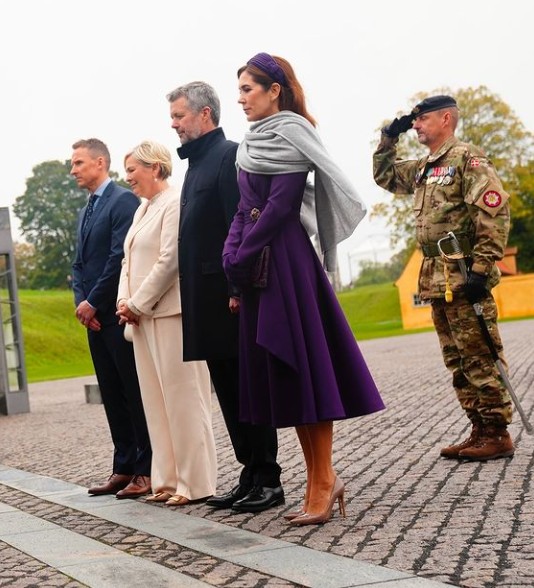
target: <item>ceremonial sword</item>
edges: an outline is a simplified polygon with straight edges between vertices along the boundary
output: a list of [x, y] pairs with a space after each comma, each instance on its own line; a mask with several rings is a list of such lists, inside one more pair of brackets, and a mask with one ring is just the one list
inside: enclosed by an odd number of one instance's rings
[[[520, 416], [525, 429], [531, 436], [534, 432], [532, 424], [530, 423], [510, 382], [505, 369], [500, 359], [496, 348], [483, 315], [482, 305], [478, 302], [472, 305], [476, 315], [483, 336], [503, 382]], [[444, 259], [457, 261], [461, 273], [465, 283], [467, 283], [468, 276], [466, 262], [458, 240], [454, 233], [450, 230], [444, 238], [438, 240], [437, 245], [440, 254]], [[448, 240], [452, 249], [452, 253], [448, 254], [442, 250], [441, 243]]]

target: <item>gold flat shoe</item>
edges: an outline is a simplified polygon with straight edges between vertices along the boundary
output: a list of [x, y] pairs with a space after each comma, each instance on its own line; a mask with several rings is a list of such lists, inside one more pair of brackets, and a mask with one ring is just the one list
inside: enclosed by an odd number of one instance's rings
[[165, 502], [171, 498], [172, 496], [173, 495], [168, 492], [159, 492], [148, 497], [144, 500], [147, 502]]
[[165, 503], [166, 505], [173, 506], [179, 506], [189, 504], [191, 501], [186, 497], [177, 494], [170, 497]]

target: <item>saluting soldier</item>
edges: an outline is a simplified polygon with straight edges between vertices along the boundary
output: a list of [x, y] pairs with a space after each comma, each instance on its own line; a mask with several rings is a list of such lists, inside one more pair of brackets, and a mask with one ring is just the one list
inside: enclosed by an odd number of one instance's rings
[[[408, 114], [395, 119], [382, 130], [381, 141], [373, 156], [374, 178], [378, 185], [395, 194], [414, 194], [413, 207], [416, 224], [416, 237], [424, 255], [419, 280], [419, 294], [422, 300], [430, 300], [433, 320], [446, 366], [452, 373], [452, 381], [460, 404], [473, 425], [470, 434], [464, 441], [441, 449], [441, 456], [455, 459], [484, 460], [513, 456], [514, 445], [507, 428], [512, 419], [512, 402], [489, 350], [472, 305], [479, 303], [501, 361], [506, 366], [501, 338], [497, 326], [497, 309], [491, 290], [499, 281], [501, 273], [495, 263], [503, 257], [510, 227], [509, 195], [505, 192], [492, 163], [480, 148], [460, 141], [455, 136], [459, 113], [455, 99], [449, 96], [438, 95], [424, 99]], [[418, 160], [399, 160], [396, 153], [399, 135], [412, 128], [417, 132], [419, 142], [429, 148], [429, 154]], [[451, 231], [456, 235], [467, 263], [468, 276], [465, 282], [457, 261], [441, 258], [437, 243]]]

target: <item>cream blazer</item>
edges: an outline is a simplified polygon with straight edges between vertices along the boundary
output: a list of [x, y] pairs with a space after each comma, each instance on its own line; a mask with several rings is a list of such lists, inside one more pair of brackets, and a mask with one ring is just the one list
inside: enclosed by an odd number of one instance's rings
[[178, 266], [178, 232], [180, 209], [180, 195], [177, 187], [171, 186], [151, 200], [144, 199], [137, 210], [124, 242], [124, 257], [122, 263], [117, 300], [125, 299], [143, 314], [154, 318], [181, 314], [181, 309]]

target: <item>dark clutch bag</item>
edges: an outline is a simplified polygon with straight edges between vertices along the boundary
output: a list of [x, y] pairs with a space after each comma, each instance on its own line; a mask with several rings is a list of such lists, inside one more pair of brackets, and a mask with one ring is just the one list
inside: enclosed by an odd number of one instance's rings
[[252, 276], [252, 286], [256, 288], [263, 288], [267, 287], [268, 279], [269, 266], [270, 254], [270, 246], [266, 245], [262, 250], [255, 263], [253, 267]]

